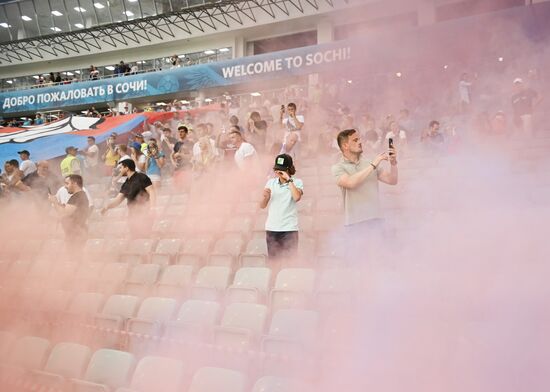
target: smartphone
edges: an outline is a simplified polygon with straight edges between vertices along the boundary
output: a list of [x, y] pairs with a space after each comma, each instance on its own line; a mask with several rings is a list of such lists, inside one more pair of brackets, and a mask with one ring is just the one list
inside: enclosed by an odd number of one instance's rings
[[394, 154], [390, 150], [394, 148], [393, 139], [394, 138], [389, 138], [388, 143], [390, 151], [389, 154], [390, 156]]

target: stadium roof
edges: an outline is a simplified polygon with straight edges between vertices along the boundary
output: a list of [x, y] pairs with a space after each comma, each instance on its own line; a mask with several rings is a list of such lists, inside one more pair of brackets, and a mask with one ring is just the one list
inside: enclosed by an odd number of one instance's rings
[[325, 12], [340, 5], [347, 5], [348, 0], [11, 0], [0, 0], [0, 64], [10, 64], [33, 60], [41, 60], [72, 55], [85, 55], [101, 50], [120, 49], [133, 45], [146, 45], [161, 41], [181, 38], [182, 31], [187, 37], [197, 34], [245, 27], [267, 17], [272, 21], [281, 18], [290, 18], [317, 12]]

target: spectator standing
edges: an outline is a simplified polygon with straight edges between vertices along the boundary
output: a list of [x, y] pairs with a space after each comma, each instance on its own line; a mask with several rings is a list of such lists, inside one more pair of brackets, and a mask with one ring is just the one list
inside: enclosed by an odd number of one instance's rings
[[85, 164], [89, 174], [94, 178], [98, 175], [99, 152], [99, 148], [96, 144], [95, 137], [89, 136], [87, 140], [88, 145], [82, 152], [85, 158]]
[[95, 66], [93, 65], [91, 65], [89, 71], [89, 78], [92, 80], [97, 80], [99, 77], [99, 72]]
[[61, 220], [65, 234], [68, 248], [74, 250], [82, 250], [87, 237], [87, 220], [90, 213], [90, 202], [87, 195], [83, 190], [83, 180], [80, 175], [72, 174], [65, 178], [65, 188], [70, 196], [65, 205], [62, 203], [53, 195], [49, 195], [49, 199]]
[[81, 174], [81, 165], [79, 160], [77, 156], [78, 149], [74, 146], [70, 146], [65, 149], [67, 155], [60, 163], [61, 174], [64, 178], [72, 174]]
[[126, 198], [129, 212], [129, 228], [131, 233], [134, 238], [146, 238], [152, 226], [151, 207], [155, 205], [156, 201], [156, 193], [150, 178], [145, 174], [136, 172], [136, 167], [134, 161], [127, 159], [120, 162], [121, 172], [122, 176], [126, 177], [126, 181], [122, 184], [120, 191], [116, 197], [108, 202], [106, 206], [102, 208], [101, 214], [105, 214], [109, 210], [121, 204]]
[[139, 142], [135, 142], [130, 146], [131, 148], [130, 155], [136, 166], [135, 170], [140, 173], [141, 173], [145, 172], [146, 168], [147, 157], [143, 154], [141, 145]]
[[248, 122], [247, 137], [249, 137], [253, 145], [261, 152], [265, 149], [266, 143], [267, 129], [267, 125], [266, 121], [262, 120], [260, 113], [255, 111], [250, 114]]
[[206, 136], [204, 136], [199, 139], [198, 144], [199, 149], [198, 154], [194, 152], [192, 160], [193, 170], [196, 172], [205, 172], [216, 163], [217, 157], [213, 145], [212, 147], [211, 139]]
[[285, 111], [284, 104], [281, 108], [280, 115], [280, 124], [289, 132], [297, 131], [301, 131], [305, 124], [305, 120], [303, 115], [297, 115], [297, 107], [295, 103], [289, 103]]
[[115, 144], [115, 138], [111, 135], [107, 140], [107, 150], [103, 153], [101, 158], [104, 163], [104, 174], [109, 176], [113, 174], [114, 169], [121, 157], [120, 156], [117, 151], [117, 147]]
[[161, 184], [161, 170], [165, 164], [165, 156], [163, 152], [159, 150], [158, 146], [156, 142], [151, 141], [148, 145], [146, 152], [146, 168], [145, 172], [152, 182], [156, 189], [160, 188]]
[[516, 124], [522, 132], [523, 136], [528, 137], [533, 136], [533, 121], [532, 119], [533, 109], [541, 100], [538, 93], [534, 90], [525, 86], [524, 86], [522, 78], [516, 78], [513, 83], [515, 92], [512, 96], [511, 100], [514, 113], [514, 119]]
[[268, 215], [265, 226], [267, 247], [270, 260], [278, 260], [282, 258], [295, 257], [297, 253], [299, 236], [298, 233], [298, 214], [297, 203], [301, 198], [303, 194], [303, 184], [301, 180], [293, 177], [296, 172], [291, 155], [281, 154], [276, 157], [274, 166], [275, 178], [269, 179], [264, 187], [263, 196], [260, 205], [262, 209], [268, 207]]
[[4, 172], [0, 177], [0, 184], [2, 184], [3, 190], [8, 192], [17, 189], [17, 186], [21, 181], [23, 177], [23, 172], [19, 168], [19, 162], [13, 158], [12, 160], [6, 161], [4, 167]]
[[31, 159], [30, 161], [30, 152], [27, 150], [23, 150], [18, 152], [19, 155], [21, 160], [21, 163], [19, 167], [23, 173], [24, 178], [37, 170], [37, 168], [35, 164]]
[[[376, 156], [367, 157], [363, 156], [363, 150], [359, 134], [355, 129], [350, 129], [339, 132], [337, 139], [338, 144], [342, 153], [342, 160], [332, 167], [332, 172], [338, 185], [342, 190], [344, 201], [344, 222], [353, 232], [376, 231], [380, 229], [382, 214], [379, 198], [379, 181], [392, 185], [396, 185], [398, 180], [396, 153], [395, 149], [391, 149]], [[379, 168], [380, 163], [388, 159], [392, 165], [389, 172]]]
[[406, 145], [407, 141], [407, 136], [406, 132], [402, 129], [399, 128], [399, 124], [395, 120], [390, 123], [389, 127], [389, 131], [386, 133], [385, 138], [386, 141], [392, 138], [397, 147]]
[[36, 113], [34, 123], [34, 125], [40, 125], [44, 124], [44, 119], [42, 117], [41, 113]]

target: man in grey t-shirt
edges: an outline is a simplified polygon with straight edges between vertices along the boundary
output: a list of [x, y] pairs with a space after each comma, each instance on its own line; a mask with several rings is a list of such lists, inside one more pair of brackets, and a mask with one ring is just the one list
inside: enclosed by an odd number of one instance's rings
[[[363, 151], [359, 132], [353, 129], [348, 129], [339, 133], [337, 137], [338, 145], [342, 153], [342, 160], [331, 168], [338, 185], [342, 190], [344, 199], [345, 225], [351, 228], [362, 228], [369, 230], [380, 225], [381, 215], [379, 198], [378, 181], [391, 185], [396, 185], [398, 181], [398, 175], [396, 150], [392, 147], [388, 152], [384, 152], [371, 159], [362, 156]], [[379, 166], [382, 161], [389, 161], [391, 165], [389, 171], [381, 169]]]

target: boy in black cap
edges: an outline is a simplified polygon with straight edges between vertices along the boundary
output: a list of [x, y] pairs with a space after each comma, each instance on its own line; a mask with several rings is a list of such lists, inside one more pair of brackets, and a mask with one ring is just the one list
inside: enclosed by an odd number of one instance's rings
[[268, 216], [265, 227], [266, 231], [266, 239], [268, 250], [268, 255], [270, 259], [278, 259], [282, 257], [291, 257], [296, 255], [298, 244], [298, 216], [297, 203], [301, 198], [303, 194], [303, 182], [299, 179], [293, 177], [296, 172], [293, 162], [292, 157], [286, 154], [279, 154], [275, 160], [274, 169], [276, 176], [268, 180], [263, 191], [263, 196], [260, 206], [262, 209], [268, 207]]

